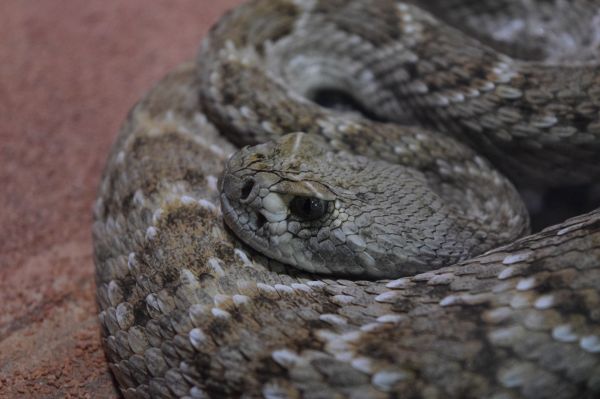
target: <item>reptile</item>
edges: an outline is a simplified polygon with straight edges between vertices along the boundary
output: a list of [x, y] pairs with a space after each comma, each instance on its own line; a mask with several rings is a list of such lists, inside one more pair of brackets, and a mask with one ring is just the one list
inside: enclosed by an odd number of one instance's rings
[[600, 68], [597, 55], [600, 44], [600, 7], [593, 1], [463, 0], [404, 2], [388, 0], [252, 0], [227, 13], [206, 36], [196, 61], [184, 63], [166, 76], [131, 110], [109, 155], [94, 207], [93, 236], [100, 324], [109, 366], [124, 398], [254, 398], [592, 398], [600, 396], [600, 208], [532, 232], [522, 192], [572, 185], [594, 185], [600, 172]]

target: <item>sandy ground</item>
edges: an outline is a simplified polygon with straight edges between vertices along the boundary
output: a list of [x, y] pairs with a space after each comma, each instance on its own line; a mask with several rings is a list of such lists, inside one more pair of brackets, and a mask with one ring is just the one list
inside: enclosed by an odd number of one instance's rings
[[91, 206], [105, 159], [119, 126], [129, 109], [153, 83], [181, 61], [194, 57], [200, 40], [210, 26], [224, 11], [240, 1], [186, 0], [110, 0], [56, 0], [52, 1], [1, 0], [0, 8], [0, 398], [117, 397], [101, 346], [96, 310], [91, 238]]

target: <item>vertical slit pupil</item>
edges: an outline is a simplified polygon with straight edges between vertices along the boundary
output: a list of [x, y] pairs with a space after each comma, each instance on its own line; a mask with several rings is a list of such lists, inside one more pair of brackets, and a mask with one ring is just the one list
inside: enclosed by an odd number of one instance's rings
[[313, 208], [313, 200], [310, 198], [306, 198], [304, 201], [303, 207], [304, 211], [307, 215], [310, 215]]

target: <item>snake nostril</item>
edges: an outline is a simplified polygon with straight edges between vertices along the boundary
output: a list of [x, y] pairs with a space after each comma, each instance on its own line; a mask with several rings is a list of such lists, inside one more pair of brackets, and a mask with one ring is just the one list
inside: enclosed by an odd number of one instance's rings
[[246, 200], [249, 196], [251, 193], [255, 183], [253, 179], [248, 179], [244, 181], [244, 182], [241, 189], [240, 200]]

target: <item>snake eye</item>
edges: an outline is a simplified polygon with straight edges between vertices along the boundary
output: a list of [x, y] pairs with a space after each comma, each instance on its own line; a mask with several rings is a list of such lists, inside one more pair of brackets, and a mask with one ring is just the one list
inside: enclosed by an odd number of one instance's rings
[[289, 207], [291, 213], [301, 219], [306, 221], [318, 219], [324, 215], [327, 209], [327, 201], [318, 198], [312, 197], [295, 196], [291, 201]]

